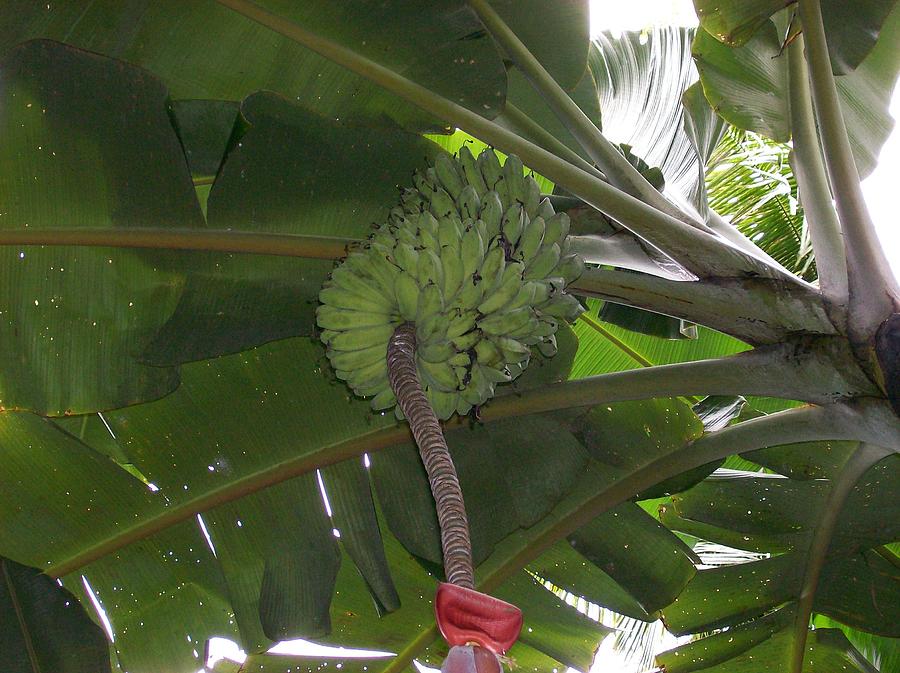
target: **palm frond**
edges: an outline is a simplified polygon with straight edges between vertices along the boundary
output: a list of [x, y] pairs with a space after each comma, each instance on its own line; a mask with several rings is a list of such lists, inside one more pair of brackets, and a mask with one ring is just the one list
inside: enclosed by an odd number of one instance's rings
[[817, 275], [811, 242], [804, 220], [803, 211], [798, 198], [797, 185], [788, 161], [790, 147], [751, 132], [746, 132], [730, 127], [726, 132], [710, 158], [706, 174], [706, 184], [710, 206], [733, 223], [740, 231], [780, 263], [806, 280], [814, 281]]

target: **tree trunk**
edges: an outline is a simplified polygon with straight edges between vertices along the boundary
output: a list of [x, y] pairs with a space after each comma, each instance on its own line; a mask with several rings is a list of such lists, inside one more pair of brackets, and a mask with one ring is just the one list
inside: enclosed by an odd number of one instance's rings
[[448, 582], [474, 590], [474, 576], [468, 523], [458, 477], [439, 423], [419, 382], [415, 360], [416, 339], [414, 325], [406, 323], [396, 329], [388, 344], [387, 357], [388, 377], [400, 408], [408, 420], [427, 472], [436, 507], [441, 534], [445, 573]]

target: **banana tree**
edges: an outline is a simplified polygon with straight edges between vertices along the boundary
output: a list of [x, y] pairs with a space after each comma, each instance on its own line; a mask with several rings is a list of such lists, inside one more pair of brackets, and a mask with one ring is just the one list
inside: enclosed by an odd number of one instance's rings
[[[509, 655], [525, 668], [587, 667], [606, 630], [545, 590], [545, 582], [637, 620], [663, 618], [670, 631], [708, 636], [660, 656], [658, 664], [670, 671], [874, 669], [839, 629], [809, 627], [829, 617], [854, 632], [896, 639], [897, 574], [898, 294], [858, 188], [889, 128], [885, 107], [898, 70], [898, 10], [882, 1], [848, 13], [840, 3], [696, 2], [702, 25], [690, 44], [683, 33], [589, 43], [583, 4], [484, 2], [335, 4], [196, 0], [187, 2], [4, 4], [2, 39], [2, 361], [2, 643], [11, 670], [195, 671], [212, 636], [234, 639], [249, 653], [245, 670], [320, 670], [326, 659], [265, 654], [274, 641], [300, 637], [370, 651], [363, 659], [340, 658], [342, 670], [395, 671], [444, 657], [432, 605], [436, 582], [445, 578], [437, 513], [407, 422], [373, 411], [332, 374], [315, 322], [319, 293], [335, 263], [387, 221], [416, 172], [459, 148], [454, 128], [522, 161], [573, 224], [567, 243], [590, 264], [568, 290], [585, 298], [588, 313], [557, 333], [554, 358], [536, 348], [526, 369], [469, 417], [449, 414], [442, 426], [467, 503], [475, 588], [522, 607], [526, 625]], [[796, 274], [757, 231], [749, 237], [709, 205], [702, 170], [727, 125], [792, 143], [792, 165], [819, 280]], [[693, 537], [756, 552], [759, 562], [698, 571]], [[628, 330], [614, 304], [639, 309], [642, 324], [696, 324], [697, 338], [670, 341]], [[628, 113], [632, 90], [670, 102], [658, 115]], [[777, 474], [713, 472], [734, 454]], [[636, 131], [612, 137], [618, 110]], [[110, 623], [108, 638], [81, 611], [100, 621], [99, 605]], [[691, 88], [686, 56], [693, 55], [701, 80]], [[658, 520], [635, 503], [652, 500]]]

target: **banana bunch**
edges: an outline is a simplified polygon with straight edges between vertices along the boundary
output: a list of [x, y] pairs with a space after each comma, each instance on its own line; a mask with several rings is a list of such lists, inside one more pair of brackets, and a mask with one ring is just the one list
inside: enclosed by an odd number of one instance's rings
[[556, 353], [555, 335], [560, 321], [573, 321], [583, 309], [564, 289], [584, 271], [582, 258], [568, 249], [569, 216], [555, 212], [532, 176], [525, 176], [522, 162], [512, 154], [502, 166], [492, 149], [475, 156], [464, 145], [457, 158], [442, 154], [430, 167], [413, 175], [414, 188], [402, 190], [400, 205], [392, 209], [387, 222], [377, 228], [363, 246], [355, 250], [332, 273], [320, 293], [317, 320], [333, 368], [358, 396], [370, 397], [373, 410], [390, 409], [402, 417], [388, 382], [386, 358], [388, 340], [396, 327], [408, 321], [416, 326], [418, 376], [437, 416], [445, 420], [455, 413], [464, 414], [493, 396], [496, 385], [514, 380], [527, 367], [533, 347], [548, 358]]

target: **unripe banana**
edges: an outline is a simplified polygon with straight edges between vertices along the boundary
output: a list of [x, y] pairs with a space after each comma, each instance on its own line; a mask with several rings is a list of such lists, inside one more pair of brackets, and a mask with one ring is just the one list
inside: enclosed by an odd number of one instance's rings
[[463, 267], [463, 275], [467, 278], [472, 276], [478, 269], [484, 257], [485, 248], [481, 233], [475, 225], [464, 231], [460, 249]]
[[338, 370], [350, 371], [359, 369], [378, 361], [383, 361], [386, 359], [387, 347], [387, 342], [379, 343], [358, 350], [346, 352], [330, 352], [329, 357], [334, 368]]
[[495, 189], [497, 183], [501, 181], [503, 177], [502, 170], [497, 155], [492, 151], [485, 151], [480, 154], [477, 160], [485, 183], [489, 190]]
[[503, 172], [504, 182], [509, 198], [508, 203], [517, 203], [521, 205], [525, 203], [526, 199], [526, 192], [524, 172], [524, 168], [520, 159], [514, 155], [509, 155], [503, 167]]
[[500, 282], [491, 293], [478, 307], [478, 311], [483, 314], [489, 314], [501, 308], [514, 298], [521, 286], [523, 266], [520, 262], [511, 262], [505, 266]]
[[555, 243], [551, 245], [542, 247], [527, 266], [526, 270], [523, 277], [527, 280], [538, 279], [546, 277], [552, 272], [560, 258], [560, 249], [558, 244]]
[[443, 284], [442, 289], [445, 300], [445, 303], [449, 303], [455, 296], [460, 289], [464, 278], [464, 271], [463, 264], [460, 254], [459, 244], [452, 246], [443, 246], [440, 258], [443, 271]]
[[444, 281], [444, 273], [442, 264], [437, 251], [428, 249], [420, 251], [418, 262], [418, 266], [417, 283], [423, 288], [430, 283], [434, 284], [440, 287]]
[[457, 215], [452, 215], [445, 218], [440, 219], [438, 223], [438, 240], [439, 244], [442, 249], [448, 246], [458, 247], [461, 245], [462, 233], [462, 223]]
[[504, 213], [501, 223], [501, 228], [504, 238], [511, 246], [515, 246], [519, 240], [524, 226], [524, 212], [520, 204], [514, 203]]
[[369, 344], [384, 342], [385, 345], [396, 327], [390, 324], [362, 327], [336, 333], [327, 343], [330, 348], [340, 351], [352, 351], [367, 347]]
[[431, 194], [431, 198], [429, 210], [439, 221], [442, 218], [447, 217], [457, 212], [455, 201], [443, 187], [436, 187]]
[[449, 341], [441, 341], [441, 342], [425, 344], [417, 347], [417, 354], [424, 360], [431, 363], [436, 363], [449, 362], [457, 352]]
[[541, 199], [541, 192], [540, 187], [532, 175], [525, 182], [525, 196], [523, 202], [524, 209], [528, 217], [532, 219], [539, 216], [538, 211]]
[[565, 213], [557, 213], [546, 219], [544, 237], [543, 239], [546, 246], [554, 243], [560, 243], [568, 234], [570, 226], [570, 217]]
[[391, 298], [380, 296], [376, 299], [371, 299], [361, 296], [342, 287], [331, 285], [322, 289], [319, 294], [320, 300], [325, 304], [339, 308], [369, 312], [380, 312], [389, 315], [393, 314], [396, 308]]
[[545, 339], [538, 342], [537, 345], [538, 350], [545, 358], [550, 358], [556, 355], [558, 351], [557, 342], [555, 334], [552, 334]]
[[521, 162], [511, 155], [502, 167], [493, 151], [485, 151], [476, 159], [465, 146], [456, 158], [441, 154], [435, 165], [415, 173], [413, 181], [417, 188], [400, 191], [400, 204], [390, 210], [386, 223], [374, 228], [367, 242], [351, 247], [342, 266], [336, 269], [321, 291], [316, 320], [336, 375], [361, 396], [371, 397], [374, 410], [394, 408], [395, 417], [403, 418], [387, 378], [386, 343], [402, 320], [415, 325], [417, 349], [416, 361], [424, 391], [440, 419], [467, 412], [475, 405], [481, 405], [493, 395], [495, 386], [519, 376], [529, 361], [532, 346], [547, 355], [556, 351], [554, 335], [560, 319], [574, 319], [581, 310], [579, 302], [565, 293], [565, 286], [581, 273], [583, 261], [569, 251], [568, 216], [555, 214], [549, 200], [540, 198], [540, 188], [532, 175], [525, 176]]
[[382, 410], [389, 409], [396, 404], [396, 399], [392, 390], [389, 387], [384, 389], [376, 395], [373, 398], [370, 403], [373, 410]]
[[527, 264], [536, 254], [540, 248], [543, 239], [545, 228], [545, 223], [542, 217], [537, 217], [526, 222], [520, 238], [516, 247], [513, 257]]
[[485, 244], [498, 235], [501, 230], [501, 224], [504, 212], [504, 208], [499, 195], [496, 191], [490, 191], [484, 195], [481, 200], [481, 210], [478, 218], [484, 223], [486, 231]]
[[476, 159], [467, 146], [463, 144], [458, 153], [459, 160], [466, 180], [476, 191], [479, 197], [488, 190]]
[[458, 163], [445, 154], [440, 154], [435, 161], [434, 168], [438, 179], [443, 187], [452, 198], [456, 199], [464, 188], [464, 183], [459, 170]]
[[395, 278], [395, 294], [397, 299], [399, 312], [403, 319], [407, 321], [413, 321], [417, 318], [420, 289], [418, 284], [414, 278], [406, 272], [402, 272]]
[[457, 204], [458, 210], [462, 218], [469, 218], [473, 220], [477, 219], [481, 210], [481, 205], [480, 196], [475, 187], [468, 185], [462, 189], [457, 199]]
[[529, 306], [525, 306], [508, 312], [495, 312], [480, 319], [477, 324], [480, 330], [484, 333], [490, 335], [501, 335], [514, 332], [528, 324], [530, 319], [535, 318], [533, 309]]
[[479, 272], [480, 277], [486, 293], [492, 292], [495, 286], [499, 284], [505, 267], [505, 256], [504, 251], [498, 247], [492, 249], [486, 254]]
[[460, 290], [452, 301], [454, 305], [464, 310], [474, 309], [481, 303], [485, 286], [484, 281], [476, 281], [472, 276], [464, 277]]
[[327, 305], [320, 305], [316, 310], [317, 323], [320, 328], [331, 330], [343, 330], [355, 328], [387, 324], [399, 324], [397, 316], [380, 313], [372, 313], [368, 312], [342, 309]]
[[552, 273], [557, 276], [563, 277], [568, 285], [578, 279], [584, 271], [584, 262], [580, 255], [576, 253], [572, 253], [561, 258]]
[[418, 302], [416, 316], [416, 322], [420, 322], [432, 316], [440, 316], [444, 310], [443, 295], [439, 287], [433, 283], [421, 288], [418, 297]]
[[411, 244], [403, 242], [398, 242], [393, 251], [393, 256], [396, 263], [403, 271], [410, 275], [417, 276], [418, 270], [418, 252]]
[[454, 367], [446, 362], [428, 362], [419, 356], [417, 359], [417, 366], [421, 377], [425, 383], [431, 387], [445, 392], [449, 392], [457, 390], [459, 383]]
[[549, 316], [569, 321], [570, 322], [574, 321], [584, 310], [580, 303], [574, 296], [566, 294], [560, 294], [553, 298], [544, 306], [539, 311], [544, 315]]

